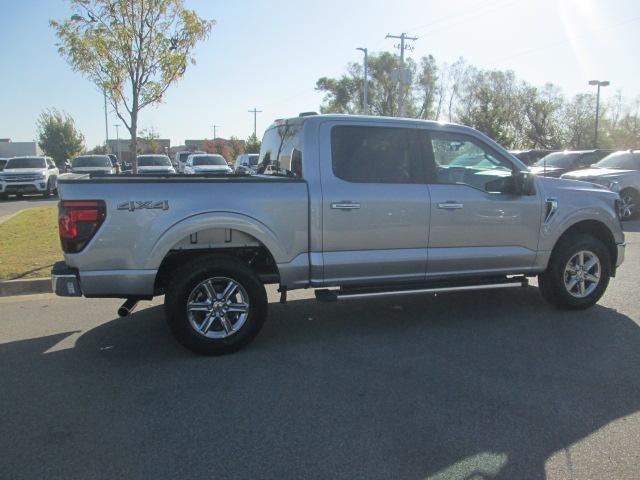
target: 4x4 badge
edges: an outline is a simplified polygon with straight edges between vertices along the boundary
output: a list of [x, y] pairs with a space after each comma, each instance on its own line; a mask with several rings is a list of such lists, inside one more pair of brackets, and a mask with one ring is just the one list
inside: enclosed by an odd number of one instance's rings
[[154, 209], [169, 210], [169, 204], [167, 200], [161, 201], [130, 201], [117, 204], [117, 210], [127, 210], [132, 212], [136, 210], [145, 209]]

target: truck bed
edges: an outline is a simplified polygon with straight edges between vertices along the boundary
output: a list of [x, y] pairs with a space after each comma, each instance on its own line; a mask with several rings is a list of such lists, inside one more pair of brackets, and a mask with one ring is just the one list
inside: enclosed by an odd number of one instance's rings
[[78, 200], [103, 200], [106, 204], [106, 218], [97, 233], [81, 252], [64, 255], [67, 266], [79, 268], [83, 292], [90, 296], [93, 291], [104, 293], [104, 281], [112, 283], [109, 294], [124, 293], [128, 294], [149, 295], [153, 293], [153, 283], [159, 266], [170, 251], [194, 248], [218, 248], [263, 245], [270, 251], [277, 265], [286, 273], [288, 266], [297, 271], [308, 265], [308, 191], [306, 182], [300, 179], [270, 176], [220, 177], [189, 175], [167, 175], [95, 177], [88, 175], [67, 174], [60, 177], [58, 184], [61, 201]]

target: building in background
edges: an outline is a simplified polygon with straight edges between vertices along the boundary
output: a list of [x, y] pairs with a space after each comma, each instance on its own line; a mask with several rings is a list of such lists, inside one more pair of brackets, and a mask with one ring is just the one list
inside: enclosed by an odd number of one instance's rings
[[42, 155], [42, 151], [36, 141], [24, 142], [15, 142], [8, 138], [0, 138], [0, 158], [9, 158], [19, 156], [37, 156]]
[[[154, 139], [150, 140], [141, 138], [137, 139], [138, 154], [156, 153], [161, 154], [170, 155], [171, 145], [170, 139]], [[131, 163], [132, 157], [130, 151], [130, 139], [109, 139], [108, 144], [109, 152], [117, 155], [120, 161]]]

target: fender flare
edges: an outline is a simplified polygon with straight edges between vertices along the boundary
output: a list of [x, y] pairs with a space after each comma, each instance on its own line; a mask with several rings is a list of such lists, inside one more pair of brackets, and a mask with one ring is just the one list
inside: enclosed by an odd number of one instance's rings
[[146, 268], [153, 269], [158, 269], [163, 260], [172, 248], [183, 239], [194, 233], [215, 228], [237, 230], [253, 237], [265, 246], [272, 256], [276, 263], [284, 263], [288, 262], [276, 236], [265, 224], [252, 217], [236, 213], [224, 211], [197, 214], [186, 218], [170, 226], [158, 239], [153, 246], [147, 261]]

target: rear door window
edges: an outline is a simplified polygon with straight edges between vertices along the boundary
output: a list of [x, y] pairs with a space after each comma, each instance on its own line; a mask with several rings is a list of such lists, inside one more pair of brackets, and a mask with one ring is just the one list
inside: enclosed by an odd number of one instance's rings
[[358, 183], [425, 183], [425, 158], [422, 147], [425, 136], [421, 131], [411, 128], [355, 126], [334, 126], [331, 131], [331, 151], [333, 172], [336, 177], [349, 182]]

